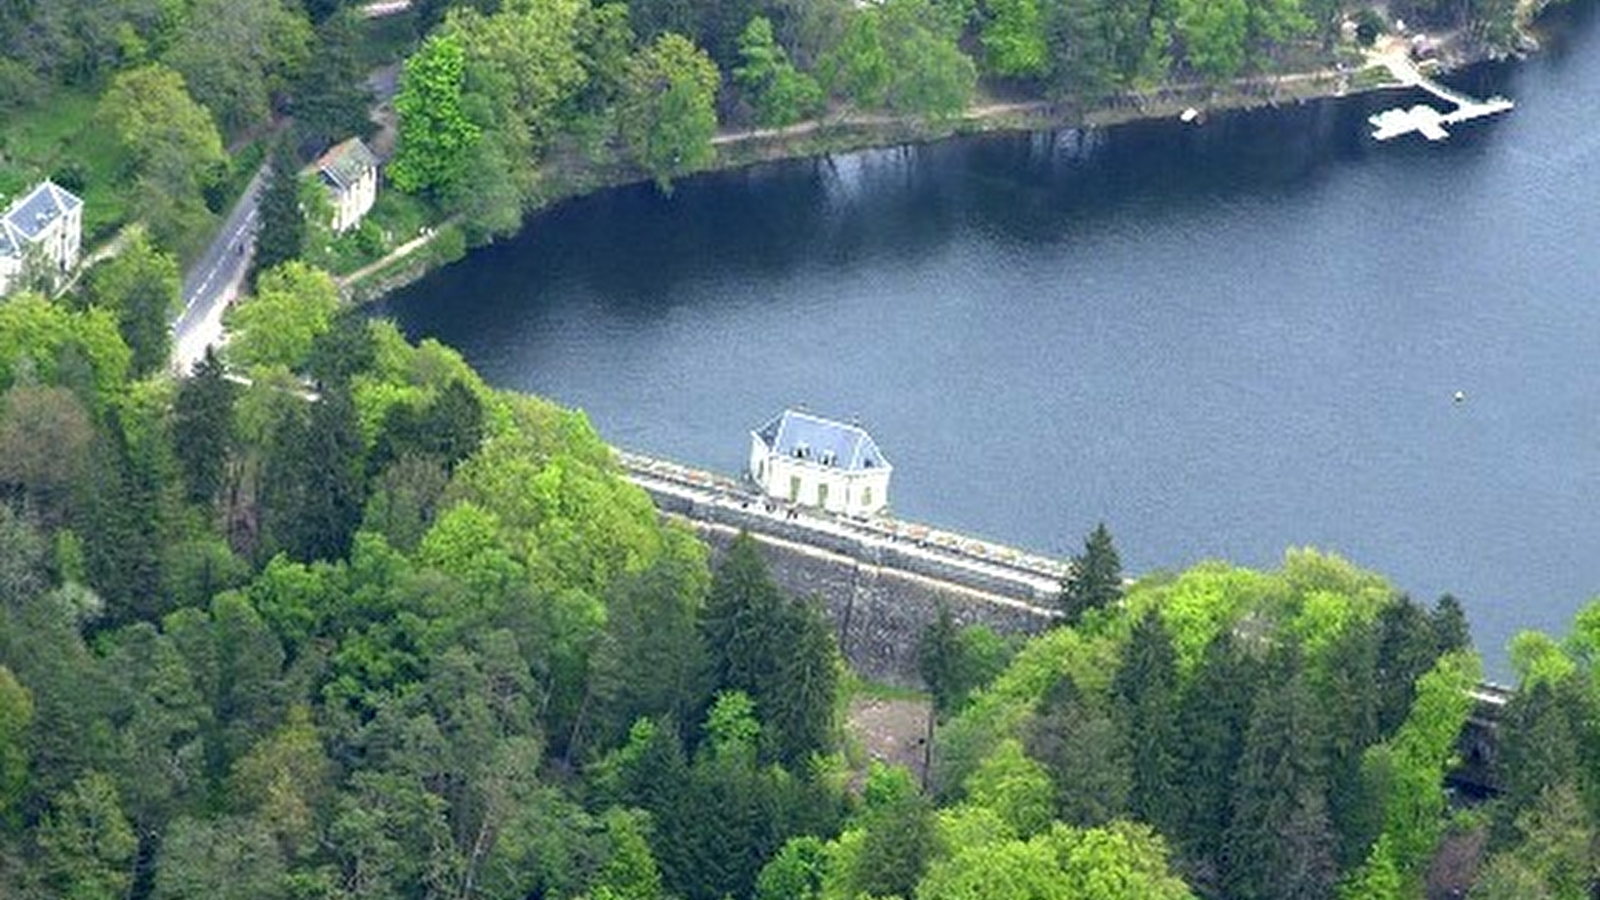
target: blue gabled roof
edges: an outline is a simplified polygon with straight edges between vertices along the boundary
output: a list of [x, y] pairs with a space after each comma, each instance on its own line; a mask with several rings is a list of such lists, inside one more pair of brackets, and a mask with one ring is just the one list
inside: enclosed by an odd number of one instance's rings
[[805, 459], [818, 464], [853, 471], [892, 468], [870, 435], [859, 426], [840, 422], [793, 409], [787, 409], [764, 425], [753, 434], [773, 452], [780, 455]]
[[[35, 240], [56, 220], [81, 205], [81, 200], [69, 192], [47, 180], [38, 185], [28, 194], [11, 205], [4, 216], [6, 229], [30, 241]], [[8, 243], [13, 244], [9, 252], [19, 252], [14, 236]]]

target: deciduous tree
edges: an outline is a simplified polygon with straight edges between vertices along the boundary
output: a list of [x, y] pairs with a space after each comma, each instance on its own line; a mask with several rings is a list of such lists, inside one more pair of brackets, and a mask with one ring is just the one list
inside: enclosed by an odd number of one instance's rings
[[152, 246], [143, 227], [134, 227], [127, 232], [122, 249], [116, 256], [94, 267], [89, 274], [86, 291], [89, 302], [112, 312], [116, 317], [119, 331], [131, 352], [131, 374], [140, 377], [155, 372], [167, 364], [171, 343], [170, 319], [180, 305], [181, 279], [175, 257]]
[[821, 106], [822, 90], [813, 77], [796, 69], [782, 46], [777, 43], [770, 20], [759, 16], [751, 19], [739, 41], [741, 65], [733, 71], [735, 81], [748, 94], [755, 109], [757, 122], [764, 127], [784, 127], [814, 114]]
[[463, 109], [462, 96], [465, 83], [466, 54], [459, 40], [450, 34], [434, 34], [406, 63], [395, 106], [400, 118], [398, 152], [389, 167], [389, 176], [395, 186], [407, 192], [444, 191], [465, 174], [465, 160], [481, 133], [480, 127], [469, 120]]
[[688, 38], [670, 33], [659, 36], [650, 46], [640, 51], [630, 62], [618, 116], [620, 132], [635, 162], [654, 177], [661, 190], [669, 192], [674, 179], [707, 166], [715, 156], [712, 141], [717, 126], [714, 99], [721, 78], [713, 61]]
[[129, 175], [137, 190], [137, 207], [149, 225], [156, 242], [165, 248], [186, 249], [210, 221], [203, 193], [219, 182], [228, 165], [220, 136], [207, 110], [192, 99], [180, 74], [157, 63], [117, 74], [100, 102], [97, 114], [124, 149], [131, 162]]

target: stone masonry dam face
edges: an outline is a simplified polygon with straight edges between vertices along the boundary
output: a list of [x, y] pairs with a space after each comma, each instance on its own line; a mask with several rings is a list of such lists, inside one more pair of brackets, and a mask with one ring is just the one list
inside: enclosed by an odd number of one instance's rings
[[823, 515], [770, 502], [732, 480], [631, 454], [619, 454], [630, 479], [647, 491], [663, 514], [685, 521], [720, 555], [743, 530], [755, 540], [776, 583], [789, 594], [819, 601], [835, 629], [841, 653], [855, 672], [869, 679], [902, 687], [921, 687], [916, 657], [918, 640], [944, 606], [960, 626], [984, 625], [1003, 635], [1028, 635], [1044, 630], [1056, 616], [1051, 606], [1066, 564], [995, 545], [893, 520], [857, 520]]

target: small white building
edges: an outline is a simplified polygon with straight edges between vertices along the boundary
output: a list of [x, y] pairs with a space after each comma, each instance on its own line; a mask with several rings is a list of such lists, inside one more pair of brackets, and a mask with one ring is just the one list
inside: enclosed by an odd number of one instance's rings
[[870, 435], [858, 425], [843, 423], [789, 408], [752, 433], [748, 472], [766, 496], [846, 515], [869, 515], [887, 507], [889, 480], [893, 469]]
[[353, 137], [328, 149], [312, 166], [320, 182], [327, 191], [333, 211], [331, 226], [334, 233], [341, 233], [357, 226], [375, 203], [378, 185], [378, 159], [359, 137]]
[[0, 296], [9, 293], [37, 272], [48, 275], [53, 283], [59, 285], [63, 276], [77, 264], [80, 252], [82, 227], [82, 200], [47, 179], [10, 205], [0, 220]]

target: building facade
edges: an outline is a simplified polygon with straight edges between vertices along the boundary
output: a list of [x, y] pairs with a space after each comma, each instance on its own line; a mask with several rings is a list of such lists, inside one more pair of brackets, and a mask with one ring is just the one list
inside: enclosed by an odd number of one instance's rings
[[334, 233], [341, 233], [357, 226], [375, 202], [378, 188], [378, 159], [360, 138], [350, 138], [326, 151], [313, 165], [317, 177], [327, 192], [333, 210], [331, 226]]
[[82, 201], [66, 189], [46, 180], [12, 203], [0, 219], [0, 296], [9, 293], [38, 276], [52, 285], [59, 285], [67, 273], [76, 266], [80, 255], [82, 226]]
[[749, 475], [767, 497], [846, 515], [870, 515], [886, 509], [892, 467], [869, 434], [857, 425], [844, 423], [789, 408], [751, 433]]

